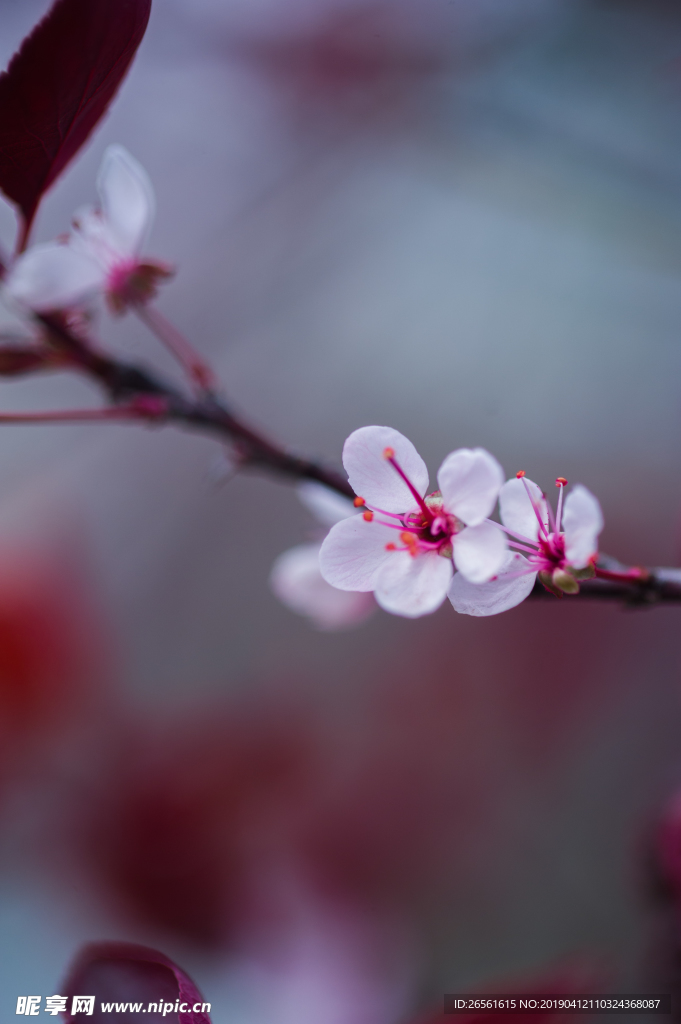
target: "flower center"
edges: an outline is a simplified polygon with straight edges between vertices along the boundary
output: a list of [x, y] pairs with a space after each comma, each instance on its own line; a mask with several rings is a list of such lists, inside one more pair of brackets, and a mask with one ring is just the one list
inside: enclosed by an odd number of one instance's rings
[[172, 276], [173, 271], [170, 266], [156, 261], [146, 260], [141, 262], [135, 259], [117, 260], [107, 274], [106, 294], [109, 305], [114, 313], [121, 314], [129, 305], [143, 304], [156, 296], [159, 281]]
[[542, 564], [542, 569], [549, 571], [559, 568], [563, 568], [566, 564], [565, 551], [565, 541], [564, 534], [560, 533], [551, 533], [545, 538], [540, 536], [538, 539], [538, 549], [537, 558]]
[[450, 558], [452, 553], [451, 538], [462, 526], [456, 518], [446, 512], [441, 494], [438, 490], [423, 498], [397, 461], [393, 448], [385, 448], [383, 455], [406, 484], [418, 505], [418, 510], [400, 515], [378, 511], [393, 518], [395, 523], [382, 523], [400, 531], [399, 536], [403, 546], [393, 543], [386, 544], [387, 550], [408, 551], [414, 558], [418, 553], [435, 552]]
[[118, 260], [111, 268], [107, 276], [107, 282], [106, 291], [112, 294], [123, 297], [127, 291], [130, 279], [137, 267], [137, 260]]

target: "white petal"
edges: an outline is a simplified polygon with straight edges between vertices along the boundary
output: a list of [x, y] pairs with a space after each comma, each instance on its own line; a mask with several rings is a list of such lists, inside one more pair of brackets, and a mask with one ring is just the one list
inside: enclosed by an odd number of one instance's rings
[[322, 484], [311, 481], [307, 481], [297, 486], [297, 494], [303, 505], [325, 526], [332, 526], [346, 518], [357, 514], [357, 510], [350, 499], [346, 498]]
[[453, 557], [456, 568], [470, 582], [480, 584], [490, 579], [501, 570], [507, 556], [507, 540], [502, 530], [490, 522], [485, 522], [476, 526], [468, 527], [453, 537]]
[[155, 204], [153, 188], [146, 172], [136, 160], [121, 145], [111, 145], [105, 152], [97, 182], [104, 216], [111, 238], [120, 254], [129, 257], [138, 255], [144, 243], [153, 218]]
[[118, 242], [102, 212], [90, 206], [80, 208], [74, 215], [73, 220], [74, 229], [71, 233], [68, 244], [74, 251], [85, 255], [97, 261], [107, 273], [123, 260], [129, 258], [120, 252]]
[[357, 495], [363, 497], [369, 506], [394, 513], [402, 513], [414, 509], [417, 505], [413, 495], [394, 467], [383, 455], [386, 448], [394, 449], [396, 460], [421, 497], [427, 493], [429, 480], [427, 467], [412, 443], [403, 435], [390, 427], [376, 426], [367, 426], [354, 431], [346, 440], [343, 451], [343, 462], [351, 485]]
[[451, 580], [453, 570], [451, 560], [432, 552], [417, 555], [413, 557], [407, 552], [393, 552], [379, 573], [374, 596], [379, 605], [385, 610], [394, 614], [414, 618], [434, 612], [445, 600]]
[[104, 272], [97, 262], [74, 250], [68, 245], [49, 243], [32, 247], [15, 262], [5, 282], [6, 289], [13, 298], [32, 309], [39, 311], [62, 309], [77, 303], [90, 293], [104, 286]]
[[320, 570], [324, 579], [333, 586], [346, 591], [374, 591], [378, 573], [386, 559], [396, 554], [386, 550], [386, 544], [398, 542], [399, 533], [377, 522], [367, 522], [360, 513], [333, 526], [322, 544], [320, 554]]
[[334, 588], [322, 578], [319, 566], [320, 544], [304, 544], [293, 548], [280, 555], [273, 565], [270, 577], [270, 583], [272, 590], [279, 600], [294, 612], [307, 616], [319, 629], [330, 630], [346, 628], [364, 620], [377, 608], [372, 594], [344, 591]]
[[495, 458], [483, 448], [475, 449], [459, 449], [449, 454], [442, 464], [438, 473], [438, 483], [443, 496], [445, 508], [465, 523], [472, 526], [479, 524], [491, 514], [504, 479], [502, 468]]
[[[533, 541], [537, 540], [539, 529], [539, 523], [526, 489], [522, 479], [512, 478], [505, 483], [501, 489], [499, 497], [500, 517], [503, 524], [510, 529]], [[524, 478], [539, 510], [544, 524], [548, 523], [547, 505], [542, 492], [538, 485], [529, 479]]]
[[452, 581], [448, 596], [455, 610], [460, 613], [475, 616], [490, 616], [509, 610], [522, 602], [530, 594], [536, 579], [536, 572], [530, 572], [520, 576], [513, 575], [529, 568], [529, 562], [521, 554], [509, 552], [502, 571], [494, 579], [482, 584], [473, 584], [466, 580], [461, 573], [456, 573]]
[[569, 564], [578, 569], [585, 567], [598, 550], [598, 537], [604, 525], [600, 504], [593, 494], [582, 485], [576, 485], [565, 500], [562, 526], [565, 536], [566, 557]]

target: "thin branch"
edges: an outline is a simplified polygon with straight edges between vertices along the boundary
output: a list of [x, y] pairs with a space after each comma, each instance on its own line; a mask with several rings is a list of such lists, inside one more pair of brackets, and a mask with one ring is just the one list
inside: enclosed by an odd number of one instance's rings
[[[600, 554], [596, 570], [596, 578], [580, 582], [580, 589], [578, 595], [565, 595], [565, 601], [571, 601], [575, 598], [583, 600], [606, 600], [619, 602], [630, 608], [649, 607], [660, 603], [669, 604], [681, 603], [681, 568], [662, 568], [626, 567], [610, 556]], [[538, 580], [530, 596], [535, 599], [556, 599]]]
[[[318, 462], [292, 454], [242, 422], [223, 400], [208, 392], [188, 399], [174, 387], [147, 369], [115, 359], [96, 350], [90, 341], [85, 342], [72, 332], [59, 316], [39, 315], [38, 319], [47, 330], [51, 341], [62, 353], [69, 364], [97, 380], [114, 406], [111, 416], [95, 415], [96, 419], [123, 419], [134, 417], [152, 422], [167, 422], [213, 435], [230, 442], [240, 466], [276, 474], [292, 480], [310, 480], [320, 483], [346, 497], [354, 498], [354, 492], [342, 474]], [[566, 596], [564, 601], [587, 600], [615, 601], [632, 608], [681, 603], [681, 568], [648, 569], [625, 566], [603, 555], [598, 561], [597, 578], [581, 582], [579, 594]], [[537, 581], [530, 597], [539, 600], [557, 600]]]
[[164, 420], [208, 433], [231, 442], [240, 465], [264, 470], [296, 480], [306, 479], [321, 483], [346, 497], [354, 498], [354, 492], [342, 474], [315, 461], [290, 453], [242, 422], [223, 400], [208, 392], [189, 399], [160, 377], [146, 369], [115, 359], [96, 350], [90, 342], [85, 342], [70, 330], [60, 316], [43, 314], [36, 317], [48, 331], [52, 342], [63, 352], [72, 366], [92, 377], [102, 386], [109, 399], [117, 406], [143, 396], [153, 396], [166, 400]]
[[196, 351], [190, 343], [158, 309], [147, 303], [135, 303], [132, 308], [142, 322], [157, 336], [173, 355], [184, 369], [200, 393], [205, 392], [213, 392], [216, 388], [216, 383], [212, 370]]

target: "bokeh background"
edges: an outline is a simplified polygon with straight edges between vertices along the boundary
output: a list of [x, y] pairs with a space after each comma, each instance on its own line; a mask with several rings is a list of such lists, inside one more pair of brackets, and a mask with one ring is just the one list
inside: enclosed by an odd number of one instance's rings
[[[190, 970], [212, 1004], [214, 1024], [399, 1024], [450, 992], [580, 959], [629, 984], [643, 976], [656, 924], [651, 865], [655, 819], [681, 779], [680, 612], [546, 601], [485, 621], [456, 616], [449, 606], [418, 622], [377, 614], [354, 632], [319, 632], [279, 604], [267, 588], [276, 555], [309, 536], [314, 524], [288, 484], [230, 472], [229, 459], [214, 441], [179, 431], [105, 426], [6, 427], [0, 448], [0, 709], [2, 801], [0, 904], [0, 1005], [8, 1018], [20, 993], [52, 994], [82, 941], [113, 937], [153, 943]], [[237, 410], [288, 446], [338, 463], [344, 437], [359, 425], [385, 422], [411, 437], [433, 471], [453, 447], [481, 445], [547, 487], [558, 473], [595, 491], [605, 512], [602, 548], [630, 564], [677, 565], [681, 554], [681, 249], [681, 10], [670, 0], [155, 0], [149, 30], [111, 114], [42, 206], [34, 238], [45, 241], [67, 228], [73, 209], [95, 199], [94, 179], [106, 144], [120, 141], [148, 168], [159, 207], [148, 252], [179, 267], [159, 306], [212, 362]], [[79, 406], [100, 400], [89, 383], [57, 375], [0, 385], [2, 410]], [[139, 323], [129, 317], [100, 325], [107, 346], [177, 378], [177, 369]], [[4, 63], [48, 4], [44, 0], [2, 0], [0, 54]], [[0, 237], [9, 247], [15, 220], [3, 204]], [[2, 329], [24, 330], [6, 310]]]

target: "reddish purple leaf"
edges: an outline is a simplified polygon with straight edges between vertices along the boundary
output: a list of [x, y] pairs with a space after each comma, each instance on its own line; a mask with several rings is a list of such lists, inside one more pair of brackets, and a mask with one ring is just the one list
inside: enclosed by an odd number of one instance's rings
[[28, 232], [42, 195], [62, 172], [84, 143], [106, 111], [125, 75], [144, 34], [150, 13], [151, 0], [57, 0], [46, 16], [24, 41], [0, 79], [0, 189], [19, 207], [24, 219], [24, 236]]
[[[87, 944], [78, 956], [60, 992], [68, 997], [66, 1024], [88, 1020], [95, 1024], [114, 1019], [122, 1024], [161, 1024], [210, 1024], [209, 1014], [202, 1009], [205, 1002], [199, 990], [187, 974], [162, 953], [150, 948], [133, 944], [113, 942]], [[91, 1015], [86, 1012], [71, 1013], [74, 996], [95, 996], [94, 1010]], [[150, 1003], [158, 1005], [156, 1010], [148, 1008]]]

